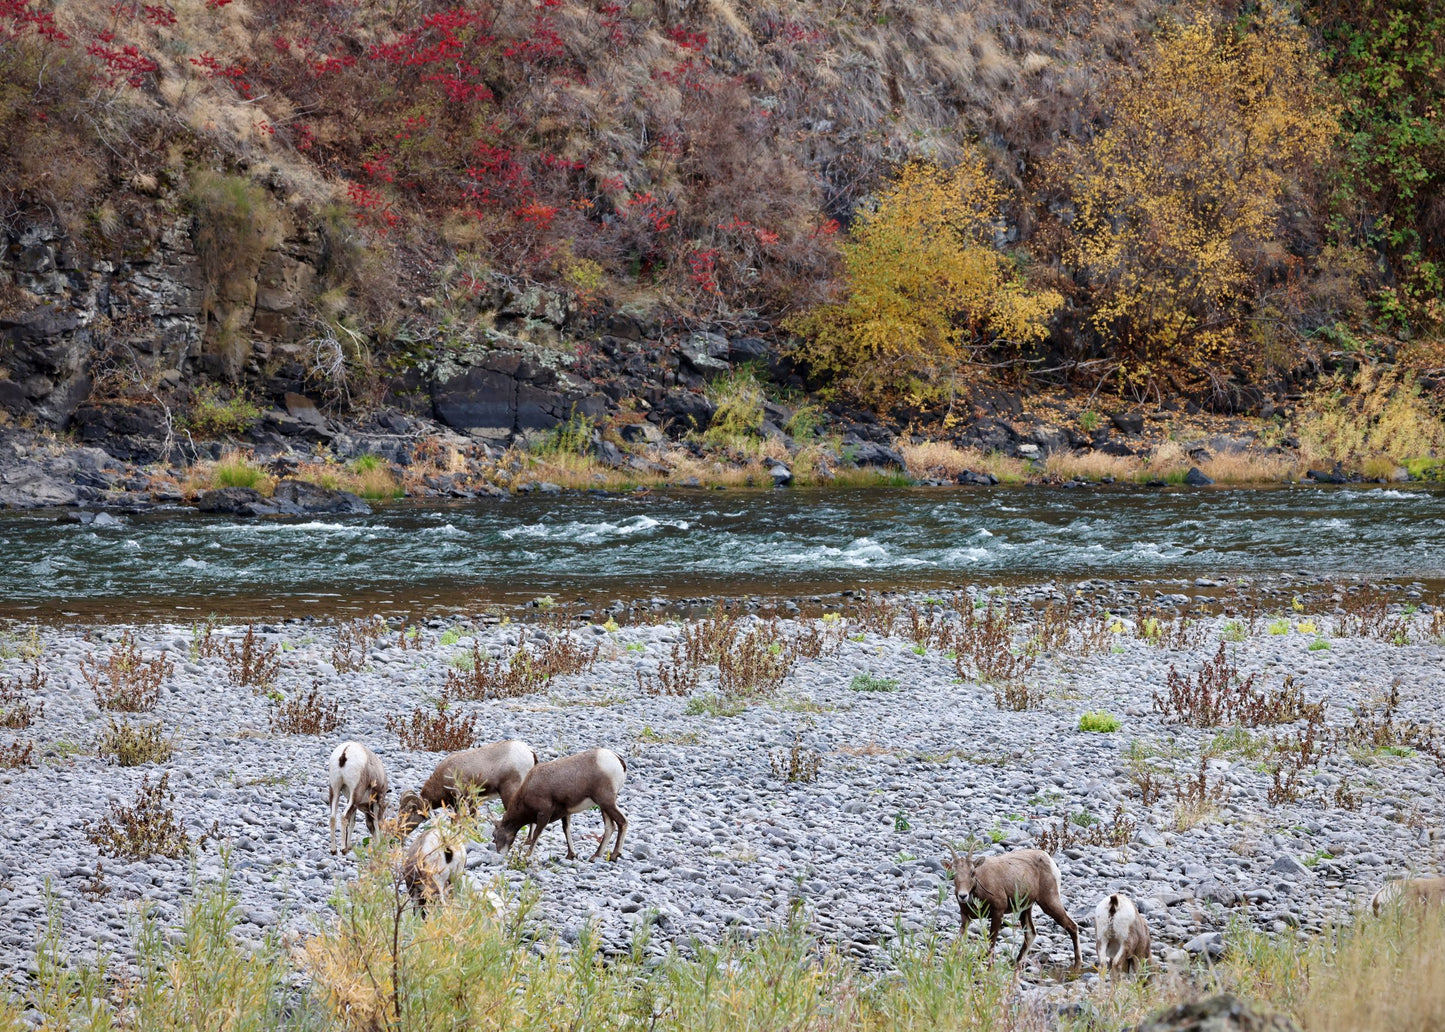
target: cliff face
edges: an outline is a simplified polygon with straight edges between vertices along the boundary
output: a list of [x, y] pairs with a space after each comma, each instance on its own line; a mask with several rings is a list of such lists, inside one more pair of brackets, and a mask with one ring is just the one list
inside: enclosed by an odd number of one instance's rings
[[[1394, 333], [1414, 352], [1439, 329], [1430, 292], [1440, 180], [1426, 139], [1400, 142], [1420, 163], [1409, 214], [1351, 185], [1348, 155], [1316, 161], [1325, 124], [1364, 139], [1383, 115], [1340, 101], [1376, 68], [1411, 67], [1411, 104], [1428, 110], [1445, 74], [1404, 45], [1354, 69], [1346, 44], [1373, 19], [1406, 16], [1409, 46], [1428, 54], [1441, 21], [1373, 0], [1349, 12], [1320, 3], [1200, 9], [1156, 0], [1111, 6], [1071, 3], [687, 3], [478, 0], [449, 4], [230, 2], [96, 5], [0, 2], [0, 244], [0, 421], [71, 431], [132, 457], [148, 457], [205, 400], [250, 401], [270, 412], [251, 437], [321, 435], [326, 418], [384, 411], [433, 419], [492, 444], [523, 437], [578, 416], [639, 418], [674, 434], [707, 428], [714, 409], [703, 388], [739, 366], [794, 393], [827, 383], [791, 346], [788, 319], [858, 285], [842, 244], [901, 163], [976, 164], [993, 200], [984, 241], [1040, 297], [1056, 298], [1043, 338], [1023, 348], [976, 334], [962, 350], [976, 358], [959, 406], [903, 396], [894, 426], [993, 412], [997, 387], [1016, 392], [1029, 376], [1097, 391], [1102, 377], [1133, 400], [1186, 392], [1208, 406], [1269, 413], [1320, 368], [1325, 345], [1395, 356]], [[1246, 106], [1258, 124], [1315, 127], [1292, 165], [1252, 155], [1254, 179], [1274, 192], [1268, 205], [1239, 202], [1238, 231], [1192, 255], [1159, 250], [1146, 222], [1157, 209], [1199, 217], [1221, 196], [1199, 170], [1232, 162], [1221, 131], [1191, 151], [1168, 149], [1190, 124], [1230, 127]], [[848, 428], [868, 428], [874, 416], [833, 406]], [[976, 313], [948, 310], [935, 323], [971, 327]], [[1158, 148], [1127, 162], [1118, 156], [1147, 135]], [[1214, 89], [1235, 69], [1248, 89]], [[1150, 291], [1127, 293], [1144, 267]], [[1417, 240], [1408, 256], [1388, 241]]]

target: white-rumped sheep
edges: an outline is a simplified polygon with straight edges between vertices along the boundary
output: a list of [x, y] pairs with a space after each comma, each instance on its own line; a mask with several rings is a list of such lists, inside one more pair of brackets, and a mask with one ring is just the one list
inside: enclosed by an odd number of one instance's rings
[[1445, 877], [1427, 877], [1389, 881], [1372, 897], [1371, 904], [1374, 913], [1378, 916], [1398, 899], [1402, 905], [1424, 906], [1435, 905], [1445, 905]]
[[1060, 873], [1051, 856], [1040, 850], [1022, 850], [974, 862], [971, 848], [967, 857], [960, 857], [950, 843], [952, 860], [944, 860], [945, 869], [952, 874], [961, 915], [960, 939], [964, 938], [972, 918], [987, 915], [990, 921], [989, 952], [991, 957], [1006, 914], [1017, 912], [1025, 939], [1014, 965], [1020, 965], [1036, 936], [1031, 909], [1036, 904], [1071, 936], [1074, 950], [1074, 969], [1082, 967], [1078, 926], [1066, 912], [1062, 898]]
[[494, 797], [500, 798], [503, 808], [508, 806], [527, 773], [538, 763], [538, 756], [525, 741], [507, 740], [448, 755], [441, 760], [419, 791], [405, 791], [399, 799], [399, 820], [402, 833], [408, 833], [420, 824], [431, 811], [446, 807], [456, 809], [459, 803], [474, 795], [479, 801]]
[[1097, 957], [1099, 966], [1109, 973], [1128, 972], [1149, 961], [1151, 936], [1145, 920], [1131, 899], [1123, 893], [1114, 893], [1098, 903], [1094, 915]]
[[594, 860], [602, 854], [614, 829], [617, 838], [610, 860], [615, 861], [619, 857], [628, 823], [616, 801], [625, 778], [626, 764], [621, 757], [606, 748], [590, 751], [538, 764], [530, 770], [494, 830], [494, 846], [498, 853], [506, 853], [522, 826], [532, 825], [526, 846], [529, 858], [542, 831], [554, 820], [561, 819], [567, 846], [567, 859], [575, 859], [570, 829], [570, 816], [595, 805], [602, 810], [603, 830], [597, 850], [589, 860]]
[[459, 832], [448, 823], [439, 822], [426, 825], [408, 846], [403, 863], [403, 876], [410, 895], [418, 912], [423, 913], [433, 900], [444, 901], [449, 884], [462, 875], [465, 869], [467, 853], [465, 843]]
[[329, 763], [329, 788], [331, 852], [337, 854], [337, 813], [343, 794], [346, 798], [346, 807], [342, 815], [341, 852], [350, 852], [352, 824], [358, 810], [364, 814], [369, 834], [374, 836], [386, 812], [389, 789], [386, 771], [379, 757], [364, 745], [348, 740], [339, 745], [331, 755]]

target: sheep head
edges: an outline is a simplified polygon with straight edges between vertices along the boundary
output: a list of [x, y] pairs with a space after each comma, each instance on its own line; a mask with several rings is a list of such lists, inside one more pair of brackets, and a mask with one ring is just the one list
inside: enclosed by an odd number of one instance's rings
[[953, 858], [942, 861], [944, 868], [952, 874], [954, 880], [955, 894], [959, 899], [965, 898], [972, 892], [975, 882], [974, 876], [976, 867], [973, 861], [973, 850], [971, 846], [966, 857], [961, 857], [950, 842], [949, 848]]

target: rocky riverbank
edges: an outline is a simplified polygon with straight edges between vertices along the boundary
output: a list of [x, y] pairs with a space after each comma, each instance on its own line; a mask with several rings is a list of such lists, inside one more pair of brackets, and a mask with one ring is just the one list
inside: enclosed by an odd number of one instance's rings
[[[1436, 730], [1445, 620], [1426, 600], [1345, 591], [1184, 623], [1165, 610], [1125, 610], [1116, 599], [1064, 609], [1070, 590], [1044, 586], [1019, 597], [1043, 610], [989, 608], [984, 600], [870, 597], [843, 615], [766, 623], [742, 616], [729, 639], [723, 621], [585, 625], [569, 631], [484, 618], [437, 620], [409, 632], [369, 624], [263, 626], [249, 653], [266, 687], [240, 687], [243, 628], [136, 627], [141, 664], [167, 657], [153, 711], [132, 716], [101, 710], [91, 680], [109, 687], [125, 627], [10, 629], [2, 641], [6, 707], [28, 706], [4, 746], [34, 744], [29, 762], [0, 772], [0, 801], [9, 817], [0, 833], [0, 969], [30, 971], [49, 886], [71, 945], [127, 952], [127, 921], [143, 899], [163, 918], [175, 917], [192, 878], [216, 879], [228, 862], [248, 935], [305, 929], [326, 916], [333, 881], [350, 877], [355, 862], [326, 852], [325, 759], [343, 737], [368, 742], [387, 764], [394, 793], [421, 783], [441, 753], [402, 747], [394, 729], [449, 693], [451, 719], [474, 717], [477, 741], [524, 737], [544, 759], [603, 744], [625, 755], [630, 772], [620, 801], [632, 824], [623, 858], [614, 865], [564, 861], [560, 830], [548, 829], [526, 871], [476, 844], [467, 862], [472, 877], [533, 883], [541, 897], [531, 919], [572, 941], [590, 920], [608, 949], [623, 949], [644, 921], [653, 924], [652, 950], [762, 929], [801, 908], [821, 936], [869, 963], [883, 963], [894, 933], [957, 926], [942, 868], [948, 845], [971, 838], [983, 853], [1043, 844], [1055, 849], [1070, 912], [1082, 922], [1103, 895], [1121, 889], [1141, 902], [1161, 961], [1218, 954], [1231, 920], [1278, 932], [1318, 930], [1370, 896], [1385, 878], [1440, 869], [1443, 743]], [[86, 826], [167, 772], [174, 815], [189, 837], [215, 836], [195, 859], [102, 857]], [[1221, 654], [1228, 669], [1215, 689], [1250, 683], [1278, 725], [1192, 727], [1170, 708], [1171, 691]], [[537, 663], [568, 642], [576, 672], [529, 682], [513, 697], [482, 699], [474, 661], [493, 656], [508, 670], [523, 637]], [[174, 752], [165, 762], [121, 768], [96, 753], [111, 718], [133, 725], [157, 721]], [[314, 687], [337, 705], [340, 727], [319, 736], [278, 731], [278, 700], [298, 702]], [[1026, 979], [1046, 983], [1069, 958], [1068, 938], [1046, 920]], [[993, 612], [1027, 670], [979, 667], [1004, 639], [981, 649], [979, 623]], [[705, 638], [751, 668], [749, 677], [685, 659]], [[601, 829], [595, 812], [574, 822], [583, 841]]]

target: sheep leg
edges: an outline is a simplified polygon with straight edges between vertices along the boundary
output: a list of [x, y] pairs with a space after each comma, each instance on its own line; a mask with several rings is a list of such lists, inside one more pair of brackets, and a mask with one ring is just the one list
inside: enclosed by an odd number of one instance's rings
[[537, 819], [533, 824], [527, 840], [527, 859], [530, 860], [540, 835], [551, 819], [550, 814], [546, 816], [539, 815]]
[[337, 854], [337, 812], [339, 800], [339, 792], [333, 789], [329, 792], [330, 800], [330, 850], [333, 856]]
[[996, 944], [1001, 932], [1004, 915], [1003, 911], [998, 909], [990, 909], [989, 915], [990, 923], [988, 950], [988, 962], [991, 967]]
[[357, 809], [353, 799], [349, 795], [346, 807], [342, 810], [341, 845], [342, 853], [349, 853], [351, 849], [351, 840], [355, 814]]
[[1021, 966], [1025, 955], [1037, 936], [1032, 914], [1032, 903], [1019, 912], [1020, 925], [1024, 933], [1024, 941], [1020, 951], [1015, 961], [1015, 967]]
[[[604, 822], [610, 822], [615, 829], [616, 837], [609, 860], [614, 862], [619, 858], [628, 823], [626, 818], [614, 800], [599, 804], [604, 816]], [[595, 859], [602, 854], [607, 843], [609, 835], [608, 828], [604, 823], [604, 834], [592, 859]]]
[[1081, 969], [1082, 965], [1079, 932], [1078, 926], [1065, 910], [1061, 902], [1055, 901], [1039, 901], [1040, 907], [1052, 920], [1066, 931], [1072, 939], [1074, 955], [1074, 964], [1072, 968], [1076, 971]]
[[576, 855], [574, 849], [570, 828], [571, 813], [564, 813], [561, 818], [561, 821], [567, 848], [566, 853], [566, 858], [570, 860], [575, 859]]

